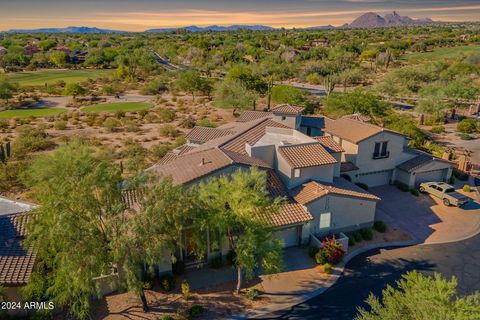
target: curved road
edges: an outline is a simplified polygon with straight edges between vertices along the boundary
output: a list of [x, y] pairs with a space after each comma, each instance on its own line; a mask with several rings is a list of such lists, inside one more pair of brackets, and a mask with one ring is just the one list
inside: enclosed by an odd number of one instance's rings
[[432, 245], [422, 245], [392, 249], [371, 250], [354, 258], [347, 264], [343, 276], [330, 288], [322, 294], [290, 309], [277, 312], [259, 319], [353, 319], [357, 314], [356, 310], [357, 306], [367, 306], [364, 302], [371, 291], [378, 297], [387, 284], [393, 284], [408, 270], [418, 270], [426, 274], [437, 272], [448, 278], [456, 276], [458, 280], [458, 294], [463, 295], [476, 291], [480, 291], [480, 234], [469, 239], [455, 243]]

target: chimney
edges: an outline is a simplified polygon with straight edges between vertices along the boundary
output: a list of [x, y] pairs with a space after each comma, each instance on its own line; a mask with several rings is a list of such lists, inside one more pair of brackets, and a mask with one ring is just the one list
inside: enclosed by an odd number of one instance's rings
[[202, 166], [206, 164], [205, 158], [202, 157], [201, 160], [200, 166]]

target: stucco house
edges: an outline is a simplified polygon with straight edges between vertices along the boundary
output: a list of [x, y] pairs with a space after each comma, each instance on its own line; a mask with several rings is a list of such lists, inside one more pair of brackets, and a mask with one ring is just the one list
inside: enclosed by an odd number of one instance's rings
[[450, 162], [420, 151], [409, 148], [407, 139], [404, 135], [388, 129], [371, 124], [360, 118], [347, 116], [336, 120], [325, 118], [325, 136], [329, 136], [344, 149], [341, 160], [341, 175], [353, 182], [360, 182], [372, 187], [384, 185], [399, 181], [411, 187], [417, 187], [421, 182], [430, 181], [448, 181], [452, 173], [452, 166]]
[[[170, 176], [174, 183], [183, 185], [187, 188], [203, 180], [224, 174], [229, 174], [238, 169], [244, 170], [254, 166], [267, 172], [270, 195], [286, 197], [286, 203], [279, 214], [271, 218], [271, 224], [275, 231], [275, 236], [282, 240], [285, 247], [295, 246], [308, 243], [311, 235], [322, 236], [372, 226], [375, 218], [376, 203], [381, 199], [342, 177], [342, 162], [346, 149], [332, 136], [324, 135], [325, 117], [307, 117], [302, 115], [303, 108], [297, 106], [279, 105], [268, 112], [256, 111], [246, 111], [234, 122], [215, 128], [194, 127], [186, 137], [188, 143], [170, 152], [157, 164], [146, 170], [151, 174], [161, 177]], [[219, 252], [226, 253], [229, 249], [226, 243], [212, 245], [208, 251], [208, 256], [214, 256]], [[189, 261], [188, 242], [188, 229], [184, 235], [184, 250], [178, 254], [188, 265]]]

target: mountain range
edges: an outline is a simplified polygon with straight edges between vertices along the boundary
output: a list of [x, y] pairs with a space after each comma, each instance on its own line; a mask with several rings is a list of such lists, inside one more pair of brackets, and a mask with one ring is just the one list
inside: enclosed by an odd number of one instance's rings
[[399, 15], [396, 11], [391, 12], [393, 13], [388, 14], [383, 17], [373, 12], [369, 12], [362, 15], [349, 24], [346, 24], [341, 27], [346, 28], [375, 28], [386, 27], [403, 26], [422, 25], [435, 23], [434, 21], [428, 18], [422, 19], [413, 19], [407, 16], [403, 16]]
[[[407, 16], [401, 16], [395, 11], [383, 17], [373, 12], [369, 12], [362, 15], [349, 24], [345, 24], [340, 28], [373, 28], [399, 26], [421, 25], [437, 23], [428, 18], [422, 19], [413, 19]], [[159, 28], [146, 30], [145, 33], [163, 33], [174, 32], [178, 30], [185, 30], [191, 32], [220, 31], [236, 31], [242, 29], [261, 31], [276, 30], [275, 28], [263, 25], [240, 25], [222, 26], [214, 25], [203, 27], [192, 25], [187, 27], [177, 28]], [[127, 31], [112, 30], [88, 27], [72, 27], [59, 28], [25, 29], [12, 29], [7, 31], [7, 33], [127, 33]], [[334, 29], [334, 26], [329, 25], [327, 26], [318, 26], [302, 28], [297, 28], [303, 30], [319, 30]]]

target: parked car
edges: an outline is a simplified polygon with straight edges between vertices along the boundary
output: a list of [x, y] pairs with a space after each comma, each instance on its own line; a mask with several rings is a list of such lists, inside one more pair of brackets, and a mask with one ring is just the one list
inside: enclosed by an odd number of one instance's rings
[[443, 203], [446, 207], [451, 205], [460, 207], [468, 203], [470, 199], [462, 194], [458, 192], [456, 192], [454, 187], [446, 183], [442, 182], [426, 182], [420, 184], [420, 192], [424, 193], [428, 193], [433, 195], [443, 200]]

